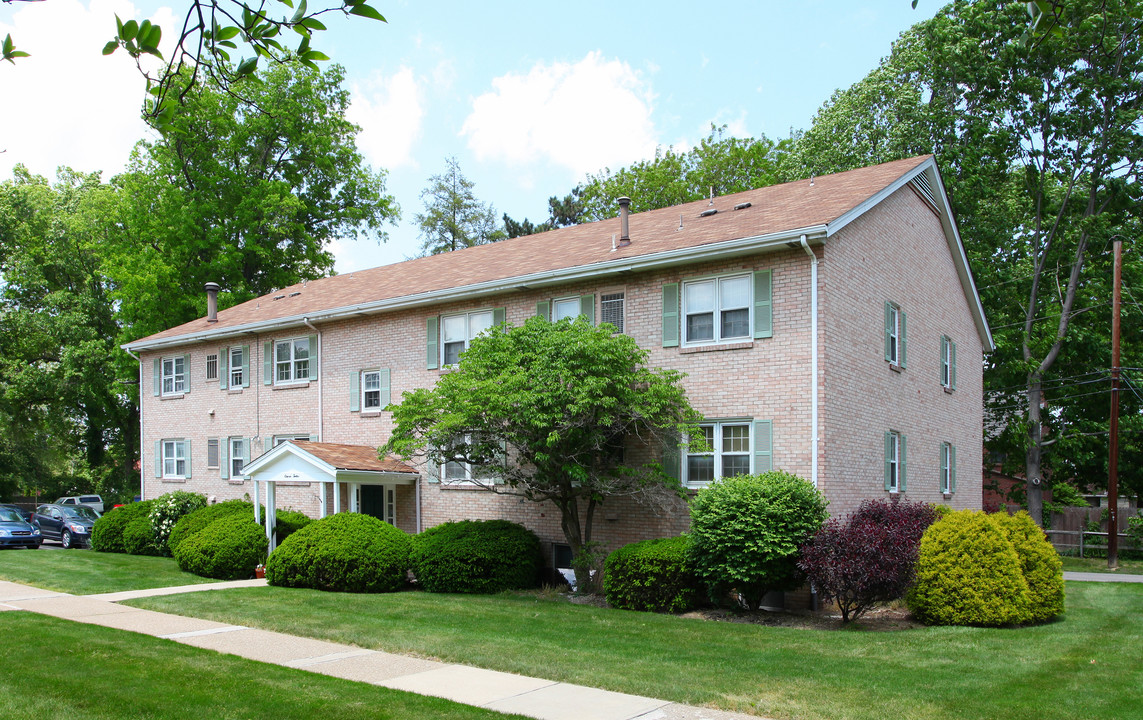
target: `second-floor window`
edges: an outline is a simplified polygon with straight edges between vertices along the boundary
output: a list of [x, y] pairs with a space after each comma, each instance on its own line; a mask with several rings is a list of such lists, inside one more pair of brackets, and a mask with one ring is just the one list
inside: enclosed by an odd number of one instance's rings
[[184, 356], [162, 359], [162, 395], [169, 395], [183, 394], [186, 390], [186, 365]]
[[362, 408], [366, 411], [378, 411], [382, 409], [381, 398], [381, 371], [366, 371], [362, 373]]
[[624, 306], [625, 296], [624, 292], [617, 292], [613, 293], [605, 293], [600, 296], [600, 319], [601, 323], [608, 323], [614, 326], [620, 333], [624, 332]]
[[906, 315], [896, 303], [890, 302], [885, 302], [884, 309], [885, 333], [884, 341], [885, 347], [885, 360], [892, 366], [896, 368], [904, 368], [906, 364]]
[[941, 366], [940, 373], [942, 386], [948, 390], [955, 390], [956, 382], [956, 343], [946, 336], [942, 336], [941, 341]]
[[240, 388], [244, 386], [246, 380], [244, 376], [244, 365], [245, 367], [243, 348], [242, 346], [230, 347], [228, 351], [229, 359], [229, 386], [232, 388]]
[[683, 283], [684, 344], [699, 344], [751, 338], [751, 277], [745, 274], [732, 276], [691, 281]]
[[310, 369], [310, 357], [311, 351], [309, 338], [297, 338], [289, 340], [275, 342], [275, 383], [301, 382], [309, 380], [311, 376]]
[[477, 335], [493, 326], [493, 314], [491, 310], [442, 316], [441, 320], [443, 340], [441, 344], [442, 352], [442, 365], [447, 366], [456, 365], [459, 361], [460, 355]]
[[205, 380], [216, 380], [218, 377], [218, 355], [214, 354], [206, 355]]

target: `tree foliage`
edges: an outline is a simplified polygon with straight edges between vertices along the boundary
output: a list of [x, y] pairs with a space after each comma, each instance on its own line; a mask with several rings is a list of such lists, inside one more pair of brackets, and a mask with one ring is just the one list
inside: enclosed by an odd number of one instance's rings
[[498, 241], [507, 237], [504, 231], [497, 223], [495, 210], [491, 204], [486, 204], [477, 199], [473, 191], [475, 184], [464, 176], [456, 156], [446, 158], [446, 169], [442, 174], [430, 176], [429, 185], [421, 192], [421, 198], [424, 203], [424, 212], [414, 215], [422, 238], [421, 255], [428, 256]]
[[[554, 504], [560, 513], [561, 527], [576, 558], [590, 545], [595, 509], [607, 499], [622, 496], [652, 497], [665, 489], [679, 487], [656, 463], [635, 461], [636, 451], [657, 451], [662, 444], [677, 444], [679, 432], [701, 437], [696, 424], [699, 417], [686, 400], [679, 371], [646, 368], [648, 353], [626, 335], [614, 335], [611, 325], [592, 326], [586, 320], [551, 322], [535, 316], [519, 327], [500, 325], [477, 337], [462, 355], [457, 369], [441, 376], [435, 388], [409, 391], [393, 409], [394, 431], [380, 453], [426, 458], [431, 467], [448, 462], [468, 463], [474, 468], [472, 481], [496, 493], [518, 496], [530, 501]], [[586, 570], [576, 569], [580, 588], [589, 585]]]

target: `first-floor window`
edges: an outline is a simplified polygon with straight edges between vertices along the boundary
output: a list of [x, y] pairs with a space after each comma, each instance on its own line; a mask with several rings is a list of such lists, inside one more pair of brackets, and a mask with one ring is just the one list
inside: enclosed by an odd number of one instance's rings
[[751, 423], [743, 421], [700, 424], [711, 452], [688, 453], [686, 463], [686, 481], [688, 485], [702, 485], [722, 477], [751, 474]]
[[377, 411], [381, 409], [381, 371], [366, 371], [362, 373], [362, 408], [366, 411]]
[[186, 442], [182, 440], [165, 440], [161, 442], [162, 454], [163, 477], [179, 479], [186, 477], [187, 464], [186, 451]]
[[162, 363], [162, 395], [168, 395], [182, 394], [186, 391], [186, 369], [184, 356], [170, 358], [163, 358]]
[[940, 473], [940, 488], [942, 494], [950, 494], [955, 492], [955, 479], [956, 473], [955, 446], [946, 442], [941, 444]]
[[293, 340], [279, 341], [275, 343], [275, 381], [279, 383], [287, 382], [304, 381], [310, 379], [309, 361], [311, 348], [308, 338], [298, 338]]
[[230, 476], [233, 478], [240, 478], [245, 464], [248, 460], [248, 441], [244, 438], [230, 438]]
[[885, 434], [885, 489], [890, 493], [905, 492], [905, 461], [906, 439], [904, 435], [896, 431], [890, 431]]
[[442, 317], [443, 332], [442, 353], [442, 362], [444, 366], [455, 366], [459, 361], [460, 355], [477, 335], [493, 326], [493, 311], [484, 311], [450, 315]]

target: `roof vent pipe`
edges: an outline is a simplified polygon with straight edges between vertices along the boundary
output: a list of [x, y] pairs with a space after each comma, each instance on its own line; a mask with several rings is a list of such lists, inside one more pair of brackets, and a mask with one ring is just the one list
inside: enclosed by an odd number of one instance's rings
[[218, 293], [220, 289], [220, 284], [213, 282], [207, 282], [204, 286], [207, 296], [207, 322], [217, 322], [217, 313], [218, 309], [217, 300]]
[[624, 196], [617, 199], [620, 209], [621, 233], [619, 241], [619, 246], [624, 247], [631, 244], [631, 240], [629, 232], [629, 214], [630, 198]]

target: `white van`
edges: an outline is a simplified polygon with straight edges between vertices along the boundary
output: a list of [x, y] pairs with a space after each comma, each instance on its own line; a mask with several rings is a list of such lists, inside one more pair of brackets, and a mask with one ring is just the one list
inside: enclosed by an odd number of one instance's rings
[[104, 512], [104, 503], [101, 495], [82, 495], [76, 496], [62, 497], [56, 500], [55, 504], [62, 505], [86, 505], [91, 507], [101, 514]]

